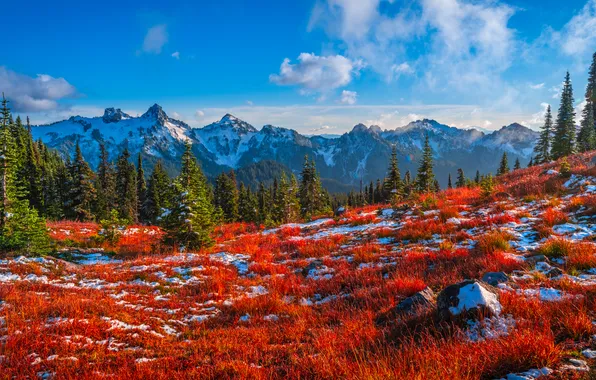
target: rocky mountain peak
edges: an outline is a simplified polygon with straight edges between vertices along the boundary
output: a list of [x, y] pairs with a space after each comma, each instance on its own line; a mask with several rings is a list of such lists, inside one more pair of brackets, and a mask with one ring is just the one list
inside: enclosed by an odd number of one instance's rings
[[102, 118], [105, 123], [114, 123], [126, 118], [130, 118], [131, 116], [125, 113], [119, 108], [116, 109], [112, 107], [105, 109], [104, 114]]
[[161, 106], [157, 104], [155, 104], [149, 108], [141, 117], [147, 119], [153, 119], [162, 123], [169, 118], [167, 115], [163, 110]]

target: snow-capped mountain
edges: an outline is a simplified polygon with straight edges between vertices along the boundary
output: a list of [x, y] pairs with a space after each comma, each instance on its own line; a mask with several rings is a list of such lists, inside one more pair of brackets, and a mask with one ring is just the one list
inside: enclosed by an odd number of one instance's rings
[[[453, 174], [460, 166], [470, 177], [477, 171], [494, 173], [503, 150], [509, 154], [512, 163], [517, 157], [525, 164], [530, 158], [538, 133], [516, 123], [489, 134], [473, 129], [465, 130], [447, 126], [428, 119], [416, 121], [395, 130], [383, 130], [377, 126], [357, 125], [349, 132], [332, 139], [316, 136], [305, 137], [294, 130], [268, 125], [259, 130], [228, 113], [219, 121], [200, 128], [192, 128], [184, 122], [170, 118], [157, 103], [143, 115], [134, 117], [114, 108], [106, 109], [103, 116], [90, 118], [74, 116], [66, 120], [48, 125], [37, 126], [32, 129], [35, 139], [40, 138], [49, 146], [57, 149], [64, 155], [72, 155], [77, 141], [81, 146], [84, 156], [94, 168], [98, 164], [100, 143], [104, 143], [112, 159], [127, 147], [133, 157], [140, 152], [149, 168], [160, 158], [173, 175], [177, 170], [185, 142], [191, 141], [194, 152], [209, 177], [225, 170], [251, 167], [258, 163], [276, 161], [295, 172], [300, 172], [305, 154], [314, 159], [322, 177], [355, 187], [384, 176], [393, 145], [397, 147], [402, 173], [409, 169], [414, 175], [426, 135], [429, 136], [434, 153], [437, 176], [442, 184], [446, 183], [448, 171]], [[255, 172], [264, 172], [262, 163]]]

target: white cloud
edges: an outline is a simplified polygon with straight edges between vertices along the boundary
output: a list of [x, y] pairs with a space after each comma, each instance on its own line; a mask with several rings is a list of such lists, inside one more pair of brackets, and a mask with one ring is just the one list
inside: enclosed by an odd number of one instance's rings
[[143, 42], [142, 49], [143, 52], [153, 54], [160, 54], [164, 45], [168, 42], [168, 38], [167, 25], [163, 24], [159, 24], [161, 25], [156, 25], [148, 29]]
[[247, 100], [246, 103], [248, 106], [252, 106], [254, 105], [253, 101], [249, 100]]
[[194, 114], [195, 118], [198, 120], [203, 119], [205, 115], [204, 111], [200, 110], [196, 110]]
[[545, 83], [539, 83], [537, 84], [530, 84], [529, 88], [534, 89], [536, 90], [544, 88]]
[[353, 61], [341, 55], [319, 56], [309, 53], [300, 53], [297, 64], [292, 64], [287, 57], [281, 65], [279, 74], [272, 74], [269, 78], [271, 82], [280, 85], [289, 85], [300, 86], [303, 94], [307, 94], [313, 92], [325, 92], [339, 88], [348, 85], [359, 72], [362, 66], [361, 62], [357, 61]]
[[560, 34], [560, 40], [564, 53], [568, 55], [580, 55], [588, 52], [592, 53], [596, 45], [596, 33], [593, 32], [596, 30], [596, 0], [589, 0], [579, 13], [572, 18], [563, 28]]
[[335, 129], [338, 127], [326, 125], [323, 125], [323, 126], [311, 129], [310, 128], [310, 132], [321, 132]]
[[414, 69], [406, 62], [404, 62], [400, 64], [395, 64], [392, 66], [392, 70], [396, 78], [399, 78], [401, 75], [414, 74]]
[[544, 117], [546, 113], [547, 107], [550, 105], [547, 103], [542, 103], [540, 104], [541, 110], [531, 115], [531, 117], [527, 120], [522, 121], [521, 124], [531, 128], [537, 129], [541, 127], [544, 123]]
[[76, 88], [63, 78], [55, 78], [46, 74], [38, 74], [35, 78], [15, 72], [0, 65], [0, 87], [10, 101], [13, 109], [18, 112], [34, 112], [56, 110], [59, 106], [58, 101], [67, 98], [71, 98], [77, 96], [77, 92]]
[[180, 52], [177, 51], [173, 53], [172, 52], [171, 56], [176, 59], [179, 60], [180, 58]]
[[343, 104], [352, 105], [356, 103], [357, 99], [357, 92], [353, 91], [343, 90], [341, 96], [341, 100], [339, 101]]

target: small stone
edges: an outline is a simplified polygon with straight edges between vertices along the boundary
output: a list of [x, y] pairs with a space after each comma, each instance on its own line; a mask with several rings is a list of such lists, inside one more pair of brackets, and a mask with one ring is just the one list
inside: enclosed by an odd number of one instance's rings
[[449, 286], [442, 291], [438, 296], [437, 301], [437, 307], [440, 317], [445, 320], [450, 320], [461, 317], [476, 319], [480, 317], [490, 317], [500, 315], [502, 307], [499, 301], [499, 294], [497, 289], [488, 284], [475, 280], [465, 280], [465, 281]]

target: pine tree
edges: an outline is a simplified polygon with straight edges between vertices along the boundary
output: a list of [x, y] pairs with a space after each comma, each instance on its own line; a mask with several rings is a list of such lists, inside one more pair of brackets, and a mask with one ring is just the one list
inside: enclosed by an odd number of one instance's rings
[[398, 164], [397, 154], [397, 150], [395, 145], [393, 145], [388, 174], [385, 180], [385, 192], [388, 196], [389, 200], [393, 201], [402, 197], [403, 195], [403, 184]]
[[211, 235], [213, 228], [213, 218], [214, 210], [207, 181], [192, 152], [192, 146], [187, 141], [182, 160], [181, 171], [174, 184], [175, 193], [174, 202], [170, 211], [164, 217], [164, 228], [166, 232], [166, 241], [174, 244], [183, 249], [198, 249], [212, 244]]
[[119, 217], [131, 223], [137, 222], [138, 202], [137, 185], [136, 170], [133, 164], [129, 162], [130, 154], [126, 148], [119, 157], [116, 166], [116, 199], [117, 209]]
[[552, 145], [551, 154], [553, 159], [558, 159], [569, 155], [575, 153], [575, 117], [573, 91], [569, 73], [567, 72], [561, 95], [561, 103], [557, 117], [555, 130]]
[[307, 219], [315, 215], [329, 211], [329, 207], [328, 200], [323, 190], [318, 173], [317, 173], [314, 161], [310, 161], [306, 155], [301, 176], [299, 195], [302, 216]]
[[477, 170], [476, 173], [474, 181], [476, 184], [480, 184], [481, 178], [479, 170]]
[[94, 174], [83, 157], [79, 144], [77, 143], [75, 151], [75, 156], [71, 168], [72, 186], [71, 195], [72, 203], [71, 205], [74, 217], [78, 220], [86, 221], [89, 220], [93, 220], [93, 208], [96, 194], [93, 182], [94, 178]]
[[577, 139], [578, 150], [581, 152], [585, 152], [591, 150], [596, 149], [596, 53], [594, 53], [592, 63], [590, 67], [588, 78], [588, 82], [585, 95], [586, 103], [582, 113], [582, 117], [581, 128], [578, 134]]
[[497, 176], [503, 175], [509, 173], [510, 169], [509, 168], [507, 153], [505, 152], [504, 152], [501, 159], [498, 170], [497, 171]]
[[458, 168], [457, 172], [458, 174], [456, 182], [456, 187], [459, 188], [466, 186], [466, 180], [465, 175], [463, 169], [459, 168]]
[[239, 189], [239, 215], [240, 219], [246, 222], [251, 223], [258, 223], [257, 206], [257, 201], [255, 196], [251, 191], [249, 187], [245, 187], [243, 183], [241, 183]]
[[1, 117], [0, 142], [0, 182], [1, 180], [0, 194], [2, 201], [0, 212], [0, 228], [4, 226], [13, 202], [16, 201], [17, 196], [16, 181], [16, 171], [17, 167], [16, 146], [11, 130], [11, 116], [7, 101], [3, 93], [2, 107], [0, 117]]
[[453, 188], [452, 183], [451, 175], [449, 172], [448, 177], [448, 189], [452, 189]]
[[516, 157], [516, 160], [514, 166], [514, 170], [517, 170], [521, 168], [521, 164], [518, 157], [517, 159]]
[[170, 210], [172, 197], [172, 190], [170, 180], [164, 168], [161, 159], [155, 165], [152, 173], [149, 179], [147, 189], [147, 195], [146, 212], [147, 220], [154, 225], [160, 222], [162, 214]]
[[417, 191], [422, 192], [434, 191], [434, 180], [433, 165], [432, 150], [430, 144], [429, 137], [427, 133], [425, 140], [423, 151], [422, 161], [418, 169], [416, 180], [416, 187]]
[[234, 171], [231, 171], [228, 175], [222, 172], [217, 178], [216, 181], [214, 193], [214, 203], [215, 207], [220, 209], [226, 222], [235, 222], [238, 218], [238, 200], [239, 196], [237, 187], [236, 178]]
[[140, 222], [145, 223], [149, 220], [147, 205], [147, 185], [143, 166], [143, 162], [141, 154], [139, 152], [138, 156], [137, 171], [136, 177], [137, 181], [137, 208], [138, 218]]
[[115, 176], [113, 164], [109, 160], [108, 153], [103, 142], [100, 145], [100, 154], [95, 185], [97, 197], [96, 206], [96, 210], [97, 220], [103, 220], [109, 218], [116, 201], [115, 195], [116, 187]]
[[552, 119], [551, 108], [549, 104], [546, 111], [544, 124], [542, 127], [539, 139], [538, 140], [534, 149], [536, 155], [534, 161], [537, 163], [548, 163], [551, 159], [551, 155], [550, 151], [551, 145], [551, 136], [553, 132]]
[[534, 166], [534, 157], [531, 157], [528, 163], [527, 167], [530, 167]]

